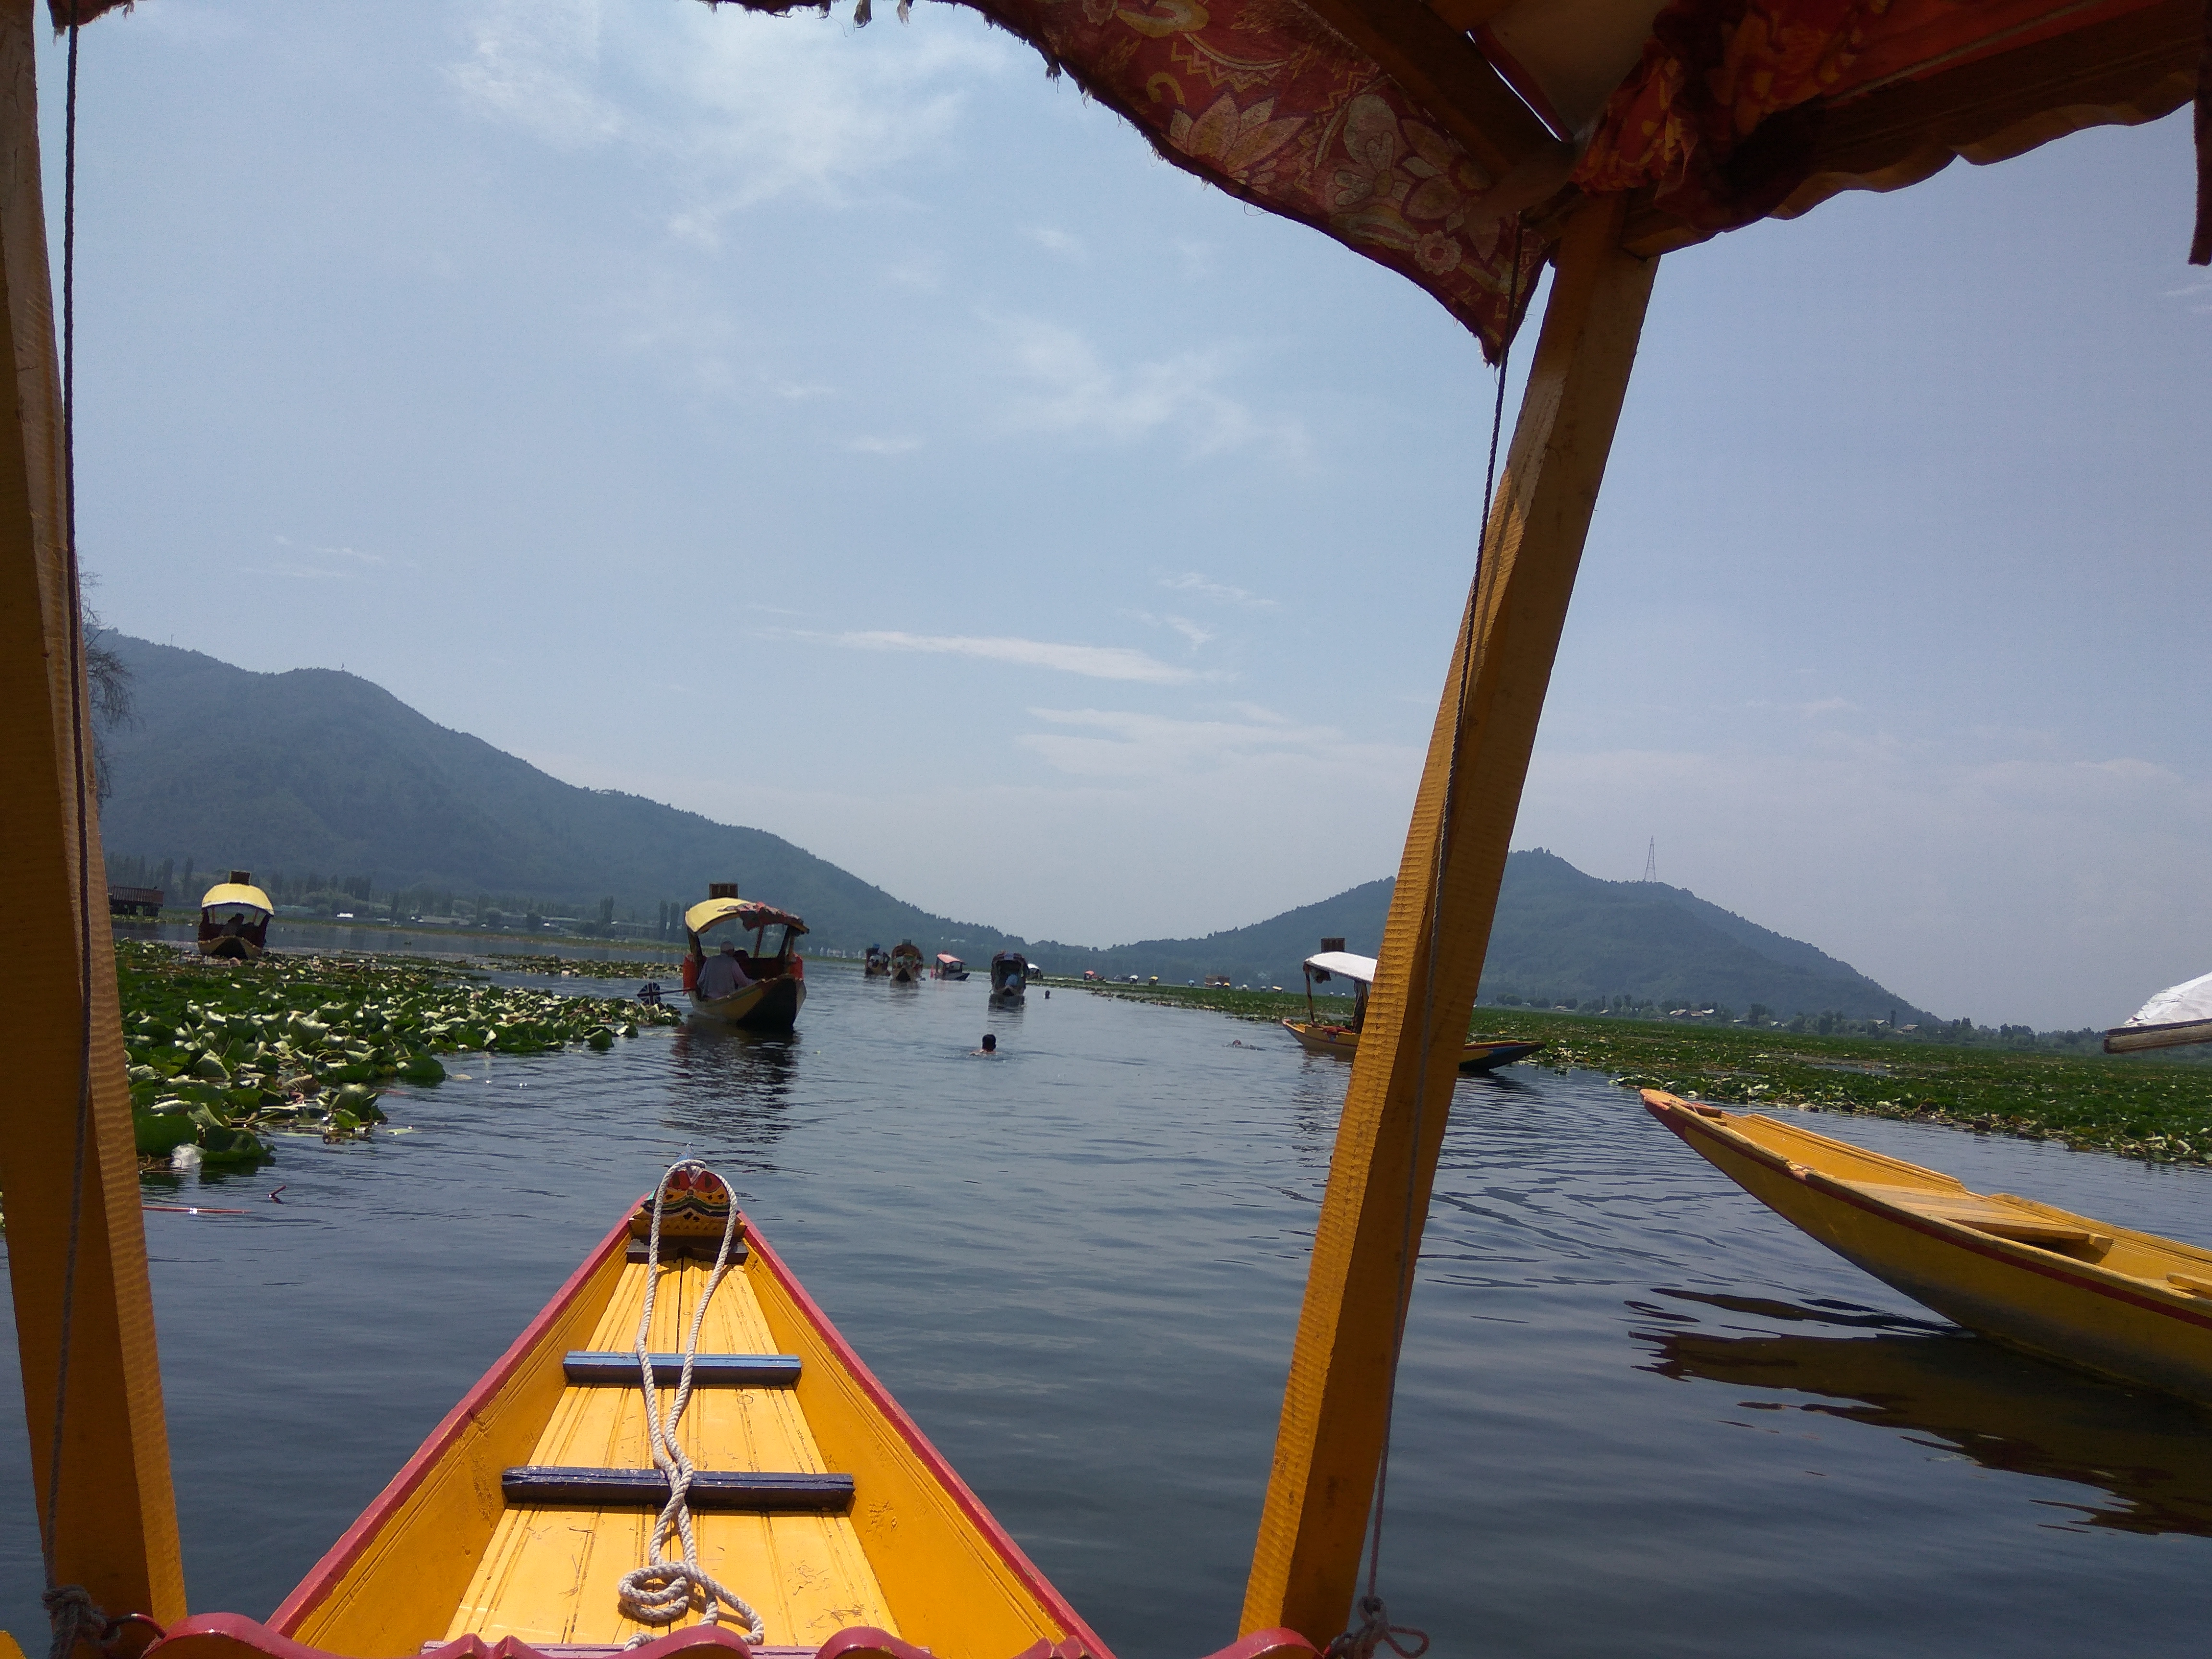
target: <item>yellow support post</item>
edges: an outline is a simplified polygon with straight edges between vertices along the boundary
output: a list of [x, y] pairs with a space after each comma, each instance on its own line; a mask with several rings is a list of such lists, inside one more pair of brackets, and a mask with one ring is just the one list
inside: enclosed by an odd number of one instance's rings
[[[1, 820], [0, 993], [15, 1025], [8, 1087], [0, 1092], [0, 1180], [36, 1500], [55, 1582], [82, 1584], [107, 1614], [142, 1612], [165, 1624], [185, 1612], [103, 868], [95, 821], [85, 823], [87, 856], [80, 860], [80, 797], [91, 815], [89, 717], [84, 675], [70, 647], [73, 606], [64, 514], [61, 398], [37, 134], [33, 0], [0, 0], [0, 362], [12, 367], [0, 390], [0, 770], [9, 791]], [[85, 1019], [81, 866], [90, 903], [90, 1110], [81, 1112]], [[59, 1418], [60, 1480], [50, 1529], [47, 1505]], [[71, 1190], [81, 1146], [82, 1178]]]
[[[1558, 251], [1557, 272], [1468, 615], [1452, 658], [1388, 920], [1367, 1020], [1350, 1078], [1319, 1224], [1241, 1625], [1245, 1632], [1285, 1625], [1323, 1645], [1346, 1627], [1356, 1587], [1394, 1378], [1401, 1314], [1413, 1277], [1401, 1269], [1407, 1245], [1417, 1258], [1446, 1120], [1528, 764], [1573, 583], [1632, 364], [1656, 264], [1620, 250], [1625, 201], [1607, 198], [1586, 204], [1568, 223]], [[1448, 837], [1440, 834], [1449, 785], [1454, 797]]]

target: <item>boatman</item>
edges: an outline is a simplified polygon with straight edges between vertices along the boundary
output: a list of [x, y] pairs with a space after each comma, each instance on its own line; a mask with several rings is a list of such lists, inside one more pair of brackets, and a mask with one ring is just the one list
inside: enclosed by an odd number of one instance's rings
[[702, 967], [696, 988], [697, 994], [702, 999], [713, 1000], [726, 998], [748, 987], [753, 982], [745, 974], [733, 944], [724, 943], [718, 955], [708, 959]]

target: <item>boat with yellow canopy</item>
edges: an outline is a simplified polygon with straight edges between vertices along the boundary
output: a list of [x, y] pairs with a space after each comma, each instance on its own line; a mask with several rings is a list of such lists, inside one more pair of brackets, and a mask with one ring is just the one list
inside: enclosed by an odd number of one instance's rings
[[2006, 1194], [1976, 1194], [1954, 1177], [1759, 1115], [1739, 1113], [1647, 1088], [1642, 1098], [1655, 1118], [1754, 1197], [1852, 1264], [1955, 1322], [2042, 1356], [2212, 1405], [2212, 1251]]
[[908, 939], [892, 948], [888, 959], [889, 977], [893, 984], [920, 984], [925, 976], [924, 957], [919, 947]]
[[[792, 1030], [805, 997], [805, 963], [794, 950], [795, 940], [808, 931], [801, 918], [775, 907], [740, 898], [736, 883], [710, 884], [710, 896], [684, 913], [687, 945], [682, 978], [695, 1018], [746, 1030], [783, 1031]], [[750, 951], [738, 942], [746, 933], [753, 936]], [[767, 933], [779, 929], [773, 949], [769, 948]]]
[[[1285, 1018], [1279, 1022], [1308, 1053], [1350, 1059], [1355, 1054], [1366, 1019], [1369, 997], [1377, 970], [1377, 959], [1343, 951], [1341, 939], [1324, 940], [1324, 950], [1306, 958], [1303, 964], [1309, 1013], [1306, 1022]], [[1479, 1074], [1528, 1057], [1545, 1047], [1542, 1043], [1496, 1039], [1469, 1039], [1464, 1043], [1457, 1068], [1464, 1074]], [[1350, 1022], [1322, 1019], [1314, 1000], [1314, 986], [1341, 976], [1353, 986], [1353, 1010]]]
[[198, 948], [203, 957], [251, 961], [258, 957], [265, 950], [267, 928], [275, 911], [267, 894], [252, 883], [251, 872], [233, 869], [226, 880], [211, 887], [203, 895], [198, 931]]

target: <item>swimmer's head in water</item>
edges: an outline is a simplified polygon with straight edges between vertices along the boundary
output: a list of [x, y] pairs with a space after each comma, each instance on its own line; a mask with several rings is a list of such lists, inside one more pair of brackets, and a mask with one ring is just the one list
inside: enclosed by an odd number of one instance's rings
[[981, 1047], [985, 1053], [994, 1053], [997, 1046], [997, 1040], [994, 1034], [986, 1033], [981, 1039]]

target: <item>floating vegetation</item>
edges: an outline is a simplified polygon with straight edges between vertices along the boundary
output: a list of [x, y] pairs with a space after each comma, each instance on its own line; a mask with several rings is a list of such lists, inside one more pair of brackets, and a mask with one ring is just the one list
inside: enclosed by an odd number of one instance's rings
[[[1545, 1042], [1546, 1049], [1521, 1064], [1601, 1071], [1625, 1089], [1650, 1087], [1725, 1104], [1843, 1112], [1934, 1123], [2112, 1152], [2152, 1162], [2212, 1164], [2212, 1065], [2157, 1055], [2112, 1056], [1807, 1034], [1482, 1006], [1474, 1011], [1471, 1035]], [[1135, 1000], [1208, 1009], [1258, 1021], [1304, 1014], [1304, 995], [1177, 987], [1086, 986]]]
[[331, 1141], [365, 1138], [384, 1119], [378, 1086], [392, 1079], [433, 1085], [447, 1076], [441, 1055], [465, 1050], [532, 1055], [580, 1044], [604, 1052], [644, 1025], [678, 1023], [678, 1013], [629, 1000], [495, 987], [451, 964], [416, 958], [264, 957], [255, 963], [206, 963], [149, 941], [121, 940], [115, 945], [137, 1146], [142, 1161], [251, 1166], [273, 1156], [269, 1134], [306, 1132]]
[[551, 978], [581, 978], [640, 981], [662, 975], [672, 976], [680, 972], [680, 963], [671, 960], [582, 958], [568, 958], [550, 955], [501, 953], [485, 957], [486, 963], [503, 971]]

